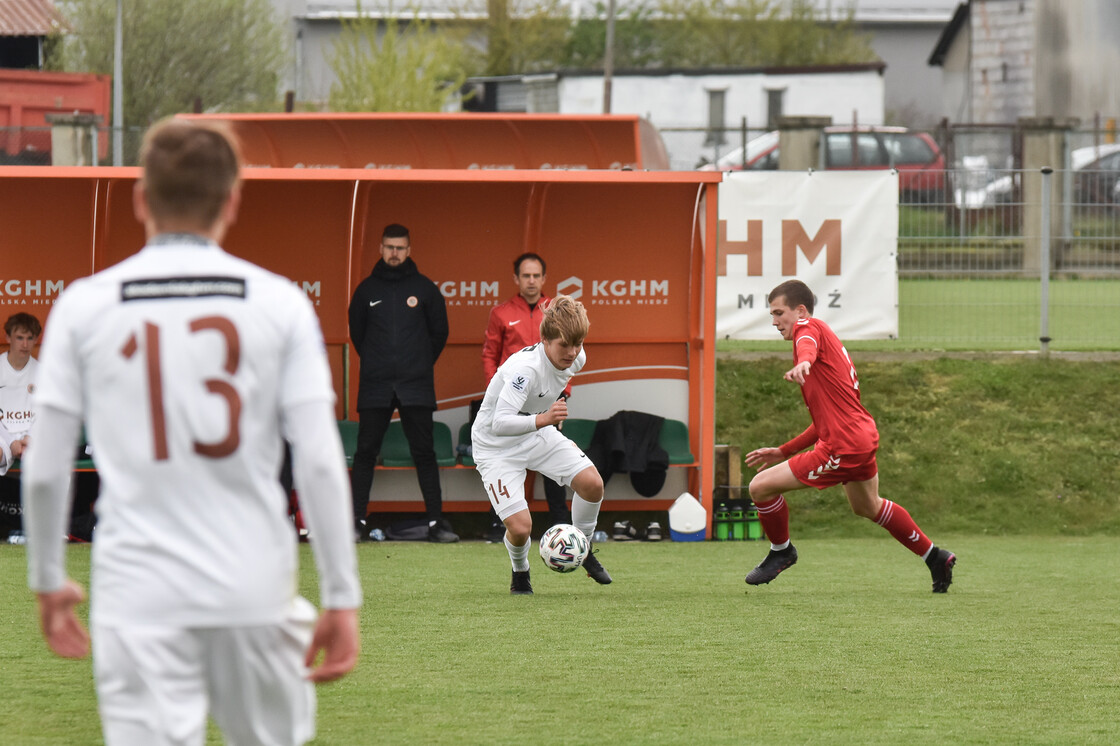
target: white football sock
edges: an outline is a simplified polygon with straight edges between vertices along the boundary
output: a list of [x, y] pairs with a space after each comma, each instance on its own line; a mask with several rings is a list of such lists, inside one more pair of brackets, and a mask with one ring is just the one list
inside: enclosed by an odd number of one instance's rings
[[518, 547], [510, 543], [507, 532], [504, 538], [504, 543], [511, 560], [513, 570], [519, 572], [530, 570], [528, 559], [529, 550], [532, 545], [532, 541], [531, 537], [523, 546]]
[[602, 502], [590, 502], [575, 494], [572, 499], [571, 507], [573, 523], [589, 540], [595, 530]]

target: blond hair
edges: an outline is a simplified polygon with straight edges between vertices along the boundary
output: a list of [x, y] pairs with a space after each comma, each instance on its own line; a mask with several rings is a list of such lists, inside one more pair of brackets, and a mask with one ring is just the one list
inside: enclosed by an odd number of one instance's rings
[[140, 156], [142, 170], [141, 185], [145, 193], [150, 214], [158, 222], [169, 220], [197, 222], [200, 227], [210, 227], [218, 220], [222, 207], [229, 198], [239, 179], [240, 155], [236, 141], [225, 125], [213, 122], [168, 118], [154, 124], [144, 135]]
[[549, 341], [559, 339], [570, 345], [580, 344], [586, 338], [590, 324], [583, 304], [566, 295], [557, 295], [543, 312], [543, 317], [540, 327], [540, 336], [542, 340]]

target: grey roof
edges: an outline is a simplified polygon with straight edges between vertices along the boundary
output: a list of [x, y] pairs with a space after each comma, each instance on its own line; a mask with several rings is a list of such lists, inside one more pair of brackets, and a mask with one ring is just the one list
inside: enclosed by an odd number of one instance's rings
[[956, 36], [964, 26], [969, 22], [970, 6], [968, 2], [960, 2], [951, 20], [944, 28], [927, 63], [932, 66], [941, 66]]
[[[862, 23], [902, 23], [943, 24], [949, 22], [959, 0], [815, 0], [821, 14], [838, 20], [847, 17], [849, 10], [854, 10], [855, 21]], [[484, 17], [487, 12], [486, 0], [419, 0], [406, 4], [372, 0], [362, 2], [362, 14], [374, 17], [395, 16], [411, 16], [415, 8], [421, 16], [434, 18], [463, 17]], [[332, 20], [356, 15], [356, 2], [350, 0], [272, 0], [277, 7], [295, 17], [307, 20]], [[563, 0], [572, 10], [572, 14], [591, 15], [596, 10], [596, 0]], [[636, 0], [618, 0], [618, 8], [623, 9], [629, 4], [637, 4]]]

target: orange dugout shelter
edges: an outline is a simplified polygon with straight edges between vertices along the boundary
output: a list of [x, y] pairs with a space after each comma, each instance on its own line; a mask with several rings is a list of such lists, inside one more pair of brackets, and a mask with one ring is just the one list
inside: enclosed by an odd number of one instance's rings
[[396, 169], [559, 170], [669, 170], [669, 157], [658, 130], [648, 121], [634, 115], [493, 114], [478, 113], [296, 113], [274, 114], [229, 113], [178, 116], [227, 121], [241, 142], [245, 164], [258, 167]]
[[[674, 467], [662, 492], [653, 499], [638, 498], [623, 475], [608, 482], [606, 510], [662, 510], [686, 488], [710, 507], [713, 482], [717, 188], [722, 174], [694, 172], [248, 169], [245, 173], [241, 214], [224, 242], [226, 249], [286, 276], [303, 288], [315, 305], [325, 335], [337, 392], [339, 420], [354, 416], [358, 360], [348, 344], [347, 309], [352, 291], [376, 263], [381, 229], [390, 221], [410, 227], [414, 261], [440, 288], [449, 306], [450, 338], [435, 372], [439, 410], [435, 416], [455, 433], [468, 418], [469, 402], [484, 393], [481, 346], [490, 308], [516, 294], [511, 261], [524, 250], [537, 251], [548, 261], [547, 293], [576, 295], [586, 306], [591, 320], [587, 367], [575, 379], [570, 416], [597, 421], [625, 409], [644, 411], [686, 423], [693, 462]], [[132, 216], [131, 194], [138, 169], [0, 167], [0, 305], [5, 316], [25, 310], [45, 321], [51, 305], [68, 283], [124, 259], [144, 245], [142, 229]], [[414, 476], [390, 470], [375, 480], [372, 510], [415, 510], [420, 499]], [[442, 469], [446, 510], [485, 510], [488, 504], [473, 469]]]

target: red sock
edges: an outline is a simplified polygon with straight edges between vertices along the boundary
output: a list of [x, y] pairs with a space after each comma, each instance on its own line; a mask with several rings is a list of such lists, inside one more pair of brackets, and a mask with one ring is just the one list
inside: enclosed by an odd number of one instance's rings
[[921, 531], [905, 508], [888, 500], [884, 500], [879, 513], [874, 520], [878, 524], [886, 529], [897, 540], [921, 558], [930, 548], [932, 544], [931, 540]]
[[765, 502], [755, 502], [758, 512], [760, 522], [766, 536], [772, 544], [779, 545], [789, 540], [789, 510], [783, 496], [779, 494], [772, 500]]

